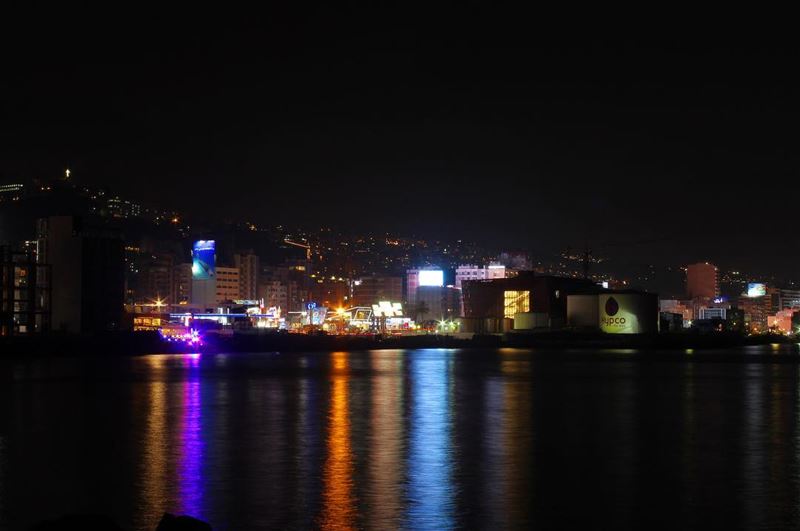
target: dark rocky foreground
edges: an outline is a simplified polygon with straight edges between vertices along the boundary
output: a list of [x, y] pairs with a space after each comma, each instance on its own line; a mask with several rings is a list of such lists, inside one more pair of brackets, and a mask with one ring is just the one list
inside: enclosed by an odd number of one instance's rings
[[[70, 531], [74, 530], [91, 531], [124, 531], [126, 528], [120, 526], [107, 516], [101, 515], [67, 515], [53, 520], [45, 521], [33, 526], [29, 531]], [[165, 512], [155, 531], [212, 531], [212, 527], [205, 522], [186, 515], [177, 516]]]

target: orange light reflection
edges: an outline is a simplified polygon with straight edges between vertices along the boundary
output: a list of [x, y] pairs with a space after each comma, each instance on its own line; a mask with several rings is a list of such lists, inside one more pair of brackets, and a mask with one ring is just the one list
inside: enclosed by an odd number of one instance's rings
[[336, 352], [332, 354], [333, 362], [333, 375], [327, 446], [328, 453], [324, 471], [324, 483], [322, 516], [320, 522], [322, 529], [351, 529], [355, 527], [355, 502], [353, 494], [353, 459], [350, 441], [350, 424], [348, 408], [348, 362], [347, 353]]

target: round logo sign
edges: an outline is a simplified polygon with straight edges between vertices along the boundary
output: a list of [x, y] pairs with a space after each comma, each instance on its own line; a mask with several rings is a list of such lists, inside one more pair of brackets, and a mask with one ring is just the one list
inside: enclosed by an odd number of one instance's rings
[[619, 305], [615, 298], [611, 297], [607, 301], [605, 305], [605, 311], [607, 315], [612, 316], [616, 315], [619, 310]]

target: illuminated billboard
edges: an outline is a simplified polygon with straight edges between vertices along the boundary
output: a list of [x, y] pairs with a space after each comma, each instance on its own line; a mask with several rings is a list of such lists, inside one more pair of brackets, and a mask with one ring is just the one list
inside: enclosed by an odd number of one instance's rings
[[600, 328], [602, 332], [614, 334], [635, 334], [647, 332], [646, 328], [650, 328], [646, 322], [649, 316], [646, 299], [636, 294], [621, 294], [607, 295], [603, 294], [598, 297], [598, 310], [600, 322]]
[[394, 303], [387, 301], [381, 301], [377, 304], [372, 304], [373, 314], [376, 317], [400, 317], [403, 315], [401, 303]]
[[441, 287], [444, 285], [443, 274], [443, 270], [421, 270], [418, 274], [418, 286], [432, 286]]
[[761, 297], [766, 295], [766, 285], [763, 283], [748, 283], [747, 296], [751, 298]]
[[195, 280], [205, 280], [214, 278], [215, 272], [215, 240], [199, 240], [194, 243], [192, 251], [192, 278]]

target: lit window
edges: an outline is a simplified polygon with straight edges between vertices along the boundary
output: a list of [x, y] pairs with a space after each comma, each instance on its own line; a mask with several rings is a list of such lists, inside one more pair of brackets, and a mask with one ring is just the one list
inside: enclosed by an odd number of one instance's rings
[[504, 291], [504, 317], [509, 318], [514, 318], [515, 313], [530, 312], [530, 291]]

